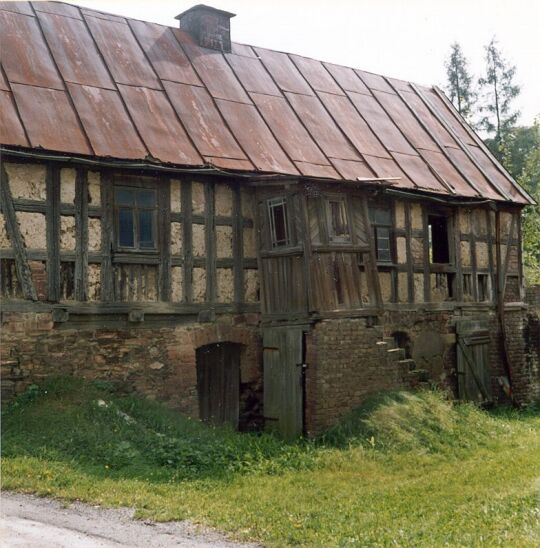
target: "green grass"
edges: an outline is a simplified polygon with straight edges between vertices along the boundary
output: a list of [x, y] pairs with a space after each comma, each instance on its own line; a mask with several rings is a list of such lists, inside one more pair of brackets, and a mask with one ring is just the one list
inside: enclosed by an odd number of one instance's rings
[[468, 405], [454, 405], [437, 392], [385, 394], [374, 398], [316, 441], [288, 444], [268, 435], [238, 434], [229, 430], [209, 428], [171, 412], [153, 401], [118, 396], [105, 384], [88, 384], [70, 379], [58, 379], [30, 391], [3, 411], [3, 488], [87, 501], [98, 505], [135, 507], [139, 517], [166, 520], [186, 518], [222, 529], [238, 539], [259, 541], [269, 545], [340, 546], [344, 545], [457, 546], [538, 546], [540, 542], [540, 414], [533, 410], [519, 413], [508, 409], [489, 413]]

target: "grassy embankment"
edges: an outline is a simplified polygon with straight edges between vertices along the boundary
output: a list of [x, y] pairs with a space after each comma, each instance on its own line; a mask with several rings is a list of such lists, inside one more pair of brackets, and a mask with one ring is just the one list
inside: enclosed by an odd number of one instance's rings
[[207, 427], [173, 413], [154, 402], [117, 396], [106, 386], [61, 379], [34, 389], [4, 410], [2, 429], [2, 488], [86, 501], [104, 506], [135, 506], [138, 516], [157, 520], [188, 519], [222, 529], [238, 539], [260, 541], [269, 545], [303, 544], [308, 545], [469, 545], [539, 546], [540, 542], [540, 413], [533, 411], [519, 413], [507, 410], [491, 414], [468, 405], [453, 405], [438, 393], [396, 394], [378, 397], [319, 440], [286, 444], [268, 435], [246, 435]]

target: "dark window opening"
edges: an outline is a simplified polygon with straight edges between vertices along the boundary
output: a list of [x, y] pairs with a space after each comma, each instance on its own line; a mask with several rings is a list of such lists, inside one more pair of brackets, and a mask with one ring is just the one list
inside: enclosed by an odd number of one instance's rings
[[156, 191], [152, 189], [145, 189], [117, 186], [115, 190], [116, 223], [117, 233], [117, 244], [120, 249], [151, 251], [156, 249], [157, 202], [156, 197]]
[[331, 240], [336, 241], [350, 241], [350, 236], [348, 219], [345, 200], [341, 199], [328, 201], [328, 213], [329, 235]]
[[428, 218], [429, 242], [429, 248], [430, 262], [435, 263], [446, 264], [450, 262], [447, 218], [439, 215], [429, 215]]
[[404, 349], [405, 353], [405, 359], [412, 359], [412, 342], [410, 337], [407, 332], [401, 331], [397, 331], [392, 334], [393, 338], [397, 347]]
[[283, 198], [274, 198], [267, 201], [270, 224], [271, 242], [273, 248], [286, 246], [290, 244], [289, 219], [288, 221], [287, 201]]
[[478, 298], [479, 302], [484, 302], [490, 300], [490, 291], [489, 276], [486, 274], [478, 274]]
[[378, 207], [373, 207], [369, 209], [370, 221], [372, 225], [375, 243], [377, 260], [383, 262], [392, 262], [391, 240], [392, 232], [392, 217], [389, 209]]

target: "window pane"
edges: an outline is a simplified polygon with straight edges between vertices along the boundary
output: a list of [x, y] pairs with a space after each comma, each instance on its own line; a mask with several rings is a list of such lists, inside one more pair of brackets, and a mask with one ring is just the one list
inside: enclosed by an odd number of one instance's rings
[[381, 261], [391, 261], [390, 240], [390, 229], [383, 227], [376, 227], [375, 230], [376, 245], [377, 251], [377, 259]]
[[142, 248], [151, 248], [155, 247], [154, 245], [153, 226], [153, 210], [139, 210], [139, 246]]
[[141, 190], [137, 192], [137, 205], [140, 207], [154, 207], [156, 202], [155, 191], [151, 190]]
[[117, 188], [115, 192], [115, 196], [117, 205], [125, 205], [130, 206], [134, 205], [134, 191], [129, 189], [123, 188]]
[[120, 208], [119, 211], [118, 223], [119, 245], [122, 247], [134, 247], [134, 234], [133, 211], [128, 208]]
[[381, 208], [369, 208], [369, 215], [371, 223], [386, 225], [392, 225], [391, 213], [389, 209]]

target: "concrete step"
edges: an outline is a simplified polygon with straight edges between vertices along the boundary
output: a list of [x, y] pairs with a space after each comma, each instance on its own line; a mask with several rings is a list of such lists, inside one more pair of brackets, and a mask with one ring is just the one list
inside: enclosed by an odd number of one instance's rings
[[405, 349], [397, 347], [395, 348], [391, 348], [387, 351], [391, 358], [397, 360], [395, 361], [399, 361], [405, 359]]
[[410, 372], [411, 372], [416, 369], [416, 362], [412, 359], [409, 358], [407, 359], [408, 358], [404, 359], [399, 360], [399, 364], [405, 369]]

